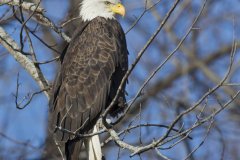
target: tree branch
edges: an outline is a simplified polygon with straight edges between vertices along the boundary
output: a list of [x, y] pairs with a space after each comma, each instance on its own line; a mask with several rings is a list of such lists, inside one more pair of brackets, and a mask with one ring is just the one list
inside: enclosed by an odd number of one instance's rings
[[[44, 83], [45, 80], [41, 79], [38, 73], [38, 71], [35, 66], [35, 65], [28, 57], [24, 55], [20, 52], [21, 48], [18, 45], [5, 31], [1, 26], [0, 28], [0, 42], [8, 51], [15, 59], [16, 61], [20, 63], [23, 67], [32, 77], [37, 83], [42, 90], [46, 90], [44, 89], [48, 88], [48, 84]], [[49, 93], [46, 91], [44, 91], [44, 92], [48, 99], [49, 99]]]

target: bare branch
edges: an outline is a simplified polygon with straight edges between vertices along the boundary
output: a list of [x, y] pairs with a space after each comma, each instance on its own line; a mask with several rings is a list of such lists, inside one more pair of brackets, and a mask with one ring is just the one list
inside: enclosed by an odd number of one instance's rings
[[[0, 42], [9, 52], [15, 59], [15, 60], [19, 62], [23, 67], [33, 78], [38, 84], [41, 89], [44, 90], [47, 88], [48, 88], [48, 84], [43, 83], [43, 82], [42, 78], [41, 80], [35, 66], [33, 62], [27, 57], [20, 52], [20, 49], [16, 42], [8, 35], [2, 27], [0, 27]], [[49, 98], [49, 96], [48, 92], [44, 91], [45, 95]]]
[[25, 10], [35, 12], [41, 13], [45, 12], [45, 10], [37, 5], [33, 3], [29, 2], [25, 2], [18, 0], [1, 0], [0, 2], [0, 6], [3, 5], [8, 4], [6, 5], [16, 6], [20, 6]]

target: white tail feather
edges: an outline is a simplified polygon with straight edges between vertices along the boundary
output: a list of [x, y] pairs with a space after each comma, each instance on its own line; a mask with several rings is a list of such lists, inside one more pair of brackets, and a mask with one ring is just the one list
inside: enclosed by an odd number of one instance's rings
[[[86, 141], [85, 142], [85, 143], [88, 153], [89, 160], [101, 160], [102, 158], [101, 144], [100, 142], [99, 135], [94, 135], [96, 136], [93, 136]], [[97, 123], [94, 127], [93, 132], [94, 133], [99, 131], [98, 126], [97, 128]]]

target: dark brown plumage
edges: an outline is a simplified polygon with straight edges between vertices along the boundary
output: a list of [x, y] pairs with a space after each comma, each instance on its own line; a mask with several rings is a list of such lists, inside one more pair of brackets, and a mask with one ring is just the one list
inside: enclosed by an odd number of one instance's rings
[[[53, 92], [50, 103], [50, 130], [53, 134], [55, 140], [64, 145], [65, 144], [65, 153], [69, 159], [73, 159], [71, 156], [76, 152], [80, 152], [81, 145], [79, 141], [79, 138], [56, 129], [56, 126], [64, 128], [72, 132], [81, 133], [79, 134], [87, 133], [92, 129], [103, 110], [109, 105], [116, 94], [117, 90], [122, 79], [128, 68], [128, 53], [124, 33], [119, 23], [114, 18], [113, 20], [98, 17], [84, 24], [79, 30], [75, 32], [74, 36], [62, 58], [62, 63], [60, 71], [54, 83]], [[125, 102], [125, 86], [111, 112], [110, 115], [114, 116], [119, 110], [123, 109]], [[74, 146], [77, 151], [73, 151]]]

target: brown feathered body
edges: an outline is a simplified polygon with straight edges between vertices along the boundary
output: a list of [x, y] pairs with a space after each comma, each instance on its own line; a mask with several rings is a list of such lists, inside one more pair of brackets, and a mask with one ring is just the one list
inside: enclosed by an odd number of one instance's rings
[[[88, 22], [84, 23], [75, 33], [68, 47], [62, 56], [62, 61], [61, 68], [54, 83], [53, 92], [50, 102], [50, 130], [54, 136], [54, 140], [60, 145], [65, 145], [65, 153], [68, 159], [77, 159], [72, 156], [80, 153], [80, 150], [82, 141], [74, 136], [58, 129], [55, 127], [60, 127], [69, 131], [82, 134], [87, 133], [92, 129], [101, 114], [111, 102], [115, 96], [122, 79], [126, 72], [128, 67], [128, 52], [124, 33], [119, 23], [114, 18], [113, 20], [98, 17]], [[114, 116], [119, 111], [123, 109], [125, 102], [125, 84], [113, 108], [110, 112], [110, 115]]]

